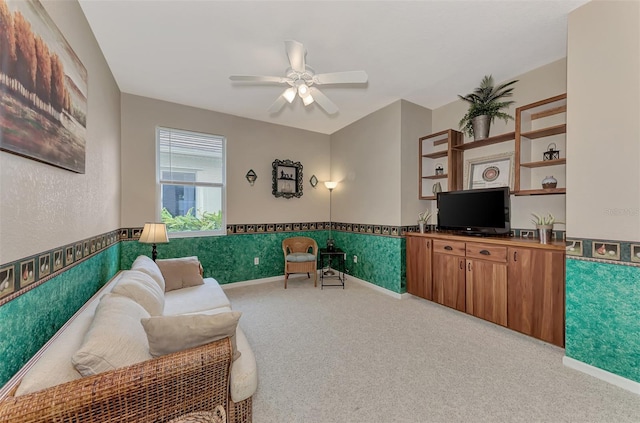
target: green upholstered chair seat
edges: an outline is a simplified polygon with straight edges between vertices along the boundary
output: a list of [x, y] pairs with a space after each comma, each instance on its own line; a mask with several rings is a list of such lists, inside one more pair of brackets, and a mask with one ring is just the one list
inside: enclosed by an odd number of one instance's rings
[[286, 261], [291, 262], [309, 262], [316, 261], [316, 257], [314, 254], [308, 253], [302, 253], [298, 252], [296, 253], [290, 253], [286, 255]]

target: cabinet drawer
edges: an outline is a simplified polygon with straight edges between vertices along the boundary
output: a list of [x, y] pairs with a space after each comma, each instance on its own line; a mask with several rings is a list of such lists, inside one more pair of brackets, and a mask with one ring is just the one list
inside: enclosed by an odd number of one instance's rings
[[460, 256], [465, 256], [465, 242], [454, 241], [444, 240], [433, 240], [433, 251], [436, 253], [442, 253]]
[[475, 258], [499, 262], [507, 262], [507, 247], [500, 246], [496, 245], [487, 244], [471, 243], [466, 243], [466, 254], [467, 258]]

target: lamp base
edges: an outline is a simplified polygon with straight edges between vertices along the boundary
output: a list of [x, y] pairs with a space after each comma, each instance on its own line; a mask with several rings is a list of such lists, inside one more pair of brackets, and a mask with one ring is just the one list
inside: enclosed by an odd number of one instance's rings
[[157, 254], [156, 243], [152, 244], [152, 260], [155, 262], [157, 258]]

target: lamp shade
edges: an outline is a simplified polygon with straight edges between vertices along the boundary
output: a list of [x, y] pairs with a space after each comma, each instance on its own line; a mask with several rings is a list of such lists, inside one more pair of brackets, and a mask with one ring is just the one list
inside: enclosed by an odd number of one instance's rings
[[329, 181], [325, 181], [324, 184], [327, 189], [332, 190], [337, 187], [338, 183], [339, 182]]
[[169, 242], [165, 223], [145, 223], [142, 233], [138, 242], [152, 244], [163, 243], [167, 243]]

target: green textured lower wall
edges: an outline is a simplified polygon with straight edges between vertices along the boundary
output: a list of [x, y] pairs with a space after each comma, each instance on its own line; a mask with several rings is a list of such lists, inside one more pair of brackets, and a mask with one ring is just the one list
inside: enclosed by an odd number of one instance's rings
[[640, 383], [640, 268], [622, 265], [568, 259], [566, 267], [566, 355], [571, 358]]
[[0, 385], [4, 385], [58, 330], [82, 305], [120, 269], [120, 244], [118, 243], [89, 258], [0, 307], [0, 349], [2, 356], [0, 363]]
[[[347, 254], [346, 265], [349, 274], [366, 281], [396, 293], [406, 293], [406, 256], [405, 252], [406, 246], [404, 238], [345, 232], [333, 232], [333, 237], [337, 246]], [[358, 263], [352, 262], [355, 254], [358, 258]]]
[[[294, 236], [305, 236], [315, 239], [320, 248], [326, 244], [328, 231], [305, 231], [292, 233], [288, 232], [232, 235], [221, 236], [171, 239], [168, 244], [157, 245], [158, 259], [189, 256], [198, 256], [203, 266], [205, 277], [213, 277], [221, 284], [272, 277], [284, 274], [284, 267], [282, 245], [282, 239]], [[134, 241], [122, 242], [122, 269], [128, 269], [138, 255], [151, 255], [151, 246]], [[254, 257], [259, 257], [260, 265], [254, 265]]]

